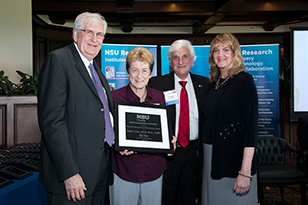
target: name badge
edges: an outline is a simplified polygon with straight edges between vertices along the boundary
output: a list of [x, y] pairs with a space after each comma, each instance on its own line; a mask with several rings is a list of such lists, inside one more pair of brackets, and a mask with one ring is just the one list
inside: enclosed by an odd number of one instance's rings
[[165, 97], [166, 104], [167, 106], [170, 105], [177, 104], [179, 103], [179, 99], [177, 93], [177, 91], [175, 90], [169, 90], [171, 91], [167, 91], [163, 92]]

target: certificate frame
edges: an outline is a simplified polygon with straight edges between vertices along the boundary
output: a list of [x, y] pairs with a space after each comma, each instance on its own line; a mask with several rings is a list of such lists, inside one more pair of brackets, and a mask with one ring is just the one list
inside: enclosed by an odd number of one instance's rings
[[122, 151], [126, 149], [130, 151], [138, 152], [153, 153], [168, 153], [173, 154], [174, 152], [173, 144], [171, 143], [172, 137], [170, 129], [170, 120], [168, 120], [168, 112], [166, 106], [147, 104], [114, 101], [115, 109], [115, 151]]

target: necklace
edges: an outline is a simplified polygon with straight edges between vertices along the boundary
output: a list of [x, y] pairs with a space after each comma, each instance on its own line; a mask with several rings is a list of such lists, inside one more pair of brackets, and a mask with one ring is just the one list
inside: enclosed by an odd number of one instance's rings
[[227, 83], [227, 82], [230, 77], [228, 75], [227, 78], [221, 83], [219, 83], [221, 78], [219, 75], [219, 78], [216, 83], [215, 88], [215, 90], [219, 90], [223, 85]]

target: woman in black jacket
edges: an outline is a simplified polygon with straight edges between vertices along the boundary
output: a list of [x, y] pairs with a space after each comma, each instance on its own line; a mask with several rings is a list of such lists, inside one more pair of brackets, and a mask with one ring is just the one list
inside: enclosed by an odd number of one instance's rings
[[201, 112], [200, 116], [202, 128], [201, 129], [201, 137], [203, 144], [203, 178], [202, 205], [223, 204], [257, 204], [257, 186], [255, 148], [257, 146], [258, 100], [256, 89], [252, 76], [246, 72], [244, 67], [238, 40], [231, 33], [224, 33], [216, 36], [211, 43], [209, 54], [210, 74], [213, 84], [203, 99], [201, 105]]

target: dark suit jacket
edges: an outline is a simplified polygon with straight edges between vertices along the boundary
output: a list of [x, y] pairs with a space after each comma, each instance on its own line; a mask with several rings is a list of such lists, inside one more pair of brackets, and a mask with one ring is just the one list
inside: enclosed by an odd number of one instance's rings
[[300, 145], [302, 149], [308, 149], [308, 115], [301, 117], [298, 120], [297, 133], [297, 137]]
[[[150, 78], [148, 85], [153, 88], [162, 91], [174, 90], [175, 89], [174, 84], [174, 72], [172, 72], [168, 74], [167, 75]], [[191, 78], [192, 80], [195, 93], [197, 99], [198, 107], [199, 109], [199, 106], [203, 97], [207, 91], [209, 87], [210, 83], [208, 78], [190, 73]], [[170, 105], [172, 106], [168, 106], [168, 110], [169, 120], [171, 120], [171, 130], [173, 135], [175, 136], [175, 126], [176, 110], [175, 105]], [[164, 177], [168, 179], [168, 175], [172, 173], [168, 171], [169, 167], [172, 166], [172, 161], [167, 161], [167, 164], [168, 168], [166, 172]]]
[[[40, 180], [47, 191], [60, 194], [66, 194], [63, 181], [79, 172], [87, 187], [86, 196], [91, 194], [96, 184], [101, 173], [109, 173], [108, 177], [109, 183], [113, 181], [112, 174], [112, 161], [109, 156], [105, 159], [102, 158], [104, 150], [109, 154], [110, 148], [104, 146], [105, 130], [105, 123], [103, 107], [92, 81], [73, 43], [63, 48], [57, 50], [50, 53], [45, 60], [39, 77], [38, 96], [38, 117], [40, 129], [42, 133]], [[98, 73], [105, 89], [108, 98], [110, 111], [113, 111], [113, 106], [111, 94], [107, 81], [100, 70], [96, 62], [94, 60], [94, 66]], [[108, 162], [107, 169], [101, 170], [102, 164]]]

